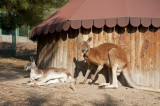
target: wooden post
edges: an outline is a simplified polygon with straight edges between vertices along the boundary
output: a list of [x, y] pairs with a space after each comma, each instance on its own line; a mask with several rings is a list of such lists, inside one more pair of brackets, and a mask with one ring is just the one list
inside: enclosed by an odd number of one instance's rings
[[2, 28], [0, 26], [0, 43], [2, 40], [2, 36], [1, 38], [2, 32]]
[[2, 35], [2, 28], [0, 26], [0, 35]]
[[[0, 35], [2, 35], [2, 27], [0, 25]], [[0, 13], [1, 14], [2, 14], [1, 10]]]
[[30, 31], [30, 26], [28, 26], [28, 36]]
[[17, 27], [16, 30], [15, 35], [18, 36], [19, 36], [19, 27]]
[[16, 54], [16, 34], [17, 30], [16, 32], [12, 31], [12, 48], [14, 53], [14, 57]]

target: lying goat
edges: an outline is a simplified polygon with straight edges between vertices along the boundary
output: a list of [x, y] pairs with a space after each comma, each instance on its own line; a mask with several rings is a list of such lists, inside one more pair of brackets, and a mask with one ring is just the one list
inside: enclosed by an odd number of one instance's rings
[[74, 90], [75, 90], [75, 80], [67, 70], [63, 68], [54, 68], [54, 67], [46, 69], [47, 70], [39, 70], [36, 66], [35, 62], [32, 58], [31, 61], [31, 62], [27, 64], [28, 65], [24, 68], [27, 70], [31, 70], [30, 74], [30, 78], [31, 82], [30, 85], [35, 83], [33, 82], [38, 79], [40, 80], [35, 84], [39, 85], [42, 85], [55, 83], [62, 82], [70, 83], [70, 88]]

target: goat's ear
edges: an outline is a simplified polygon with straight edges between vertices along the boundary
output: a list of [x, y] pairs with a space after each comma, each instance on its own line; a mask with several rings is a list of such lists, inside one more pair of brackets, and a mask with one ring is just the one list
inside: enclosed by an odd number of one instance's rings
[[34, 57], [30, 56], [30, 61], [33, 62], [33, 58]]
[[75, 57], [74, 56], [73, 62], [76, 63], [77, 62]]
[[35, 62], [34, 58], [33, 57], [32, 62], [36, 63]]
[[92, 40], [92, 37], [89, 37], [87, 41], [89, 44]]
[[34, 64], [35, 64], [35, 61], [31, 62]]
[[84, 41], [82, 37], [80, 36], [78, 36], [78, 38], [82, 43]]

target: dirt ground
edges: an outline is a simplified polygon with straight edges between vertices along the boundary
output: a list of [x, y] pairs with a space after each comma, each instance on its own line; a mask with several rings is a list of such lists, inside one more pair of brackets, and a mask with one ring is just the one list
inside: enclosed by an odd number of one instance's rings
[[[47, 86], [30, 86], [27, 84], [29, 80], [29, 73], [31, 72], [24, 70], [24, 66], [29, 62], [26, 58], [21, 59], [11, 57], [2, 56], [0, 52], [0, 106], [34, 106], [46, 106], [50, 105], [65, 106], [118, 106], [160, 106], [160, 93], [156, 93], [144, 91], [139, 90], [121, 86], [117, 89], [98, 89], [98, 85], [82, 84], [77, 84], [76, 87], [76, 91], [72, 91], [71, 89], [67, 87], [65, 83], [54, 84]], [[36, 44], [26, 43], [17, 43], [17, 53], [22, 54], [28, 53], [35, 54], [36, 52]], [[11, 47], [11, 44], [8, 42], [1, 42], [0, 44], [0, 48], [2, 49], [6, 49]]]
[[65, 83], [54, 84], [47, 86], [36, 86], [32, 87], [26, 84], [29, 80], [29, 71], [27, 71], [23, 70], [25, 65], [29, 62], [29, 61], [20, 59], [4, 57], [1, 56], [0, 59], [0, 106], [20, 106], [24, 105], [35, 106], [46, 106], [50, 105], [65, 106], [114, 106], [160, 106], [160, 94], [146, 91], [143, 91], [126, 87], [122, 86], [121, 86], [117, 89], [98, 89], [98, 85], [81, 84], [77, 84], [76, 87], [76, 91], [72, 91], [71, 89], [66, 87]]
[[[19, 54], [36, 54], [37, 47], [37, 43], [27, 42], [17, 42], [16, 45], [16, 53]], [[11, 49], [12, 47], [12, 43], [10, 42], [0, 42], [0, 50], [3, 49]]]

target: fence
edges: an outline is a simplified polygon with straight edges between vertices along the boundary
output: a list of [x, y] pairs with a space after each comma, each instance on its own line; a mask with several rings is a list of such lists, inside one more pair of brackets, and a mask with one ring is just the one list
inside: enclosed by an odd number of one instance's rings
[[33, 43], [30, 39], [29, 41], [28, 37], [9, 35], [0, 35], [0, 54], [4, 55], [15, 56], [22, 56], [26, 55], [24, 56], [31, 55], [36, 55], [36, 43]]

